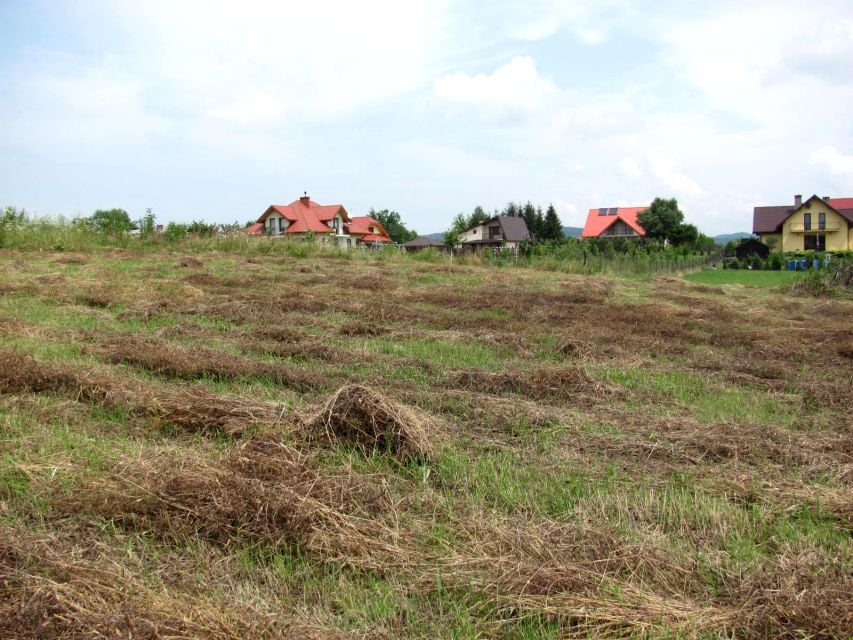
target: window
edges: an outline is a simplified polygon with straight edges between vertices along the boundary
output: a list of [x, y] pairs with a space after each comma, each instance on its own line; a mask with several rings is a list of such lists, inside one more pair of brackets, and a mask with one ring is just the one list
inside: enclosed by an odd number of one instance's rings
[[819, 230], [825, 230], [826, 228], [826, 213], [824, 212], [820, 212], [819, 215], [818, 226]]
[[807, 231], [811, 229], [811, 214], [811, 212], [804, 213], [804, 230]]
[[605, 236], [632, 236], [637, 235], [633, 229], [622, 220], [617, 220], [600, 235]]
[[500, 227], [489, 227], [489, 239], [500, 239], [501, 235], [500, 231]]
[[825, 235], [821, 234], [814, 235], [805, 236], [804, 241], [804, 250], [825, 251]]
[[599, 208], [598, 213], [599, 216], [604, 216], [608, 215], [608, 208], [604, 207], [606, 208]]

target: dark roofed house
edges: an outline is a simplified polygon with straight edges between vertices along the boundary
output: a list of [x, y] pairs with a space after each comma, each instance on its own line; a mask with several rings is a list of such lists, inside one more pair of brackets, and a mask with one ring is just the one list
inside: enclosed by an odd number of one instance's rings
[[853, 198], [822, 198], [814, 195], [804, 202], [801, 195], [796, 195], [792, 205], [764, 206], [754, 207], [753, 222], [753, 233], [759, 236], [760, 241], [769, 247], [773, 251], [787, 251], [819, 250], [836, 251], [853, 249]]
[[756, 255], [762, 259], [766, 259], [770, 252], [770, 247], [756, 239], [752, 238], [747, 238], [738, 244], [735, 248], [735, 254], [739, 261], [754, 255]]
[[460, 242], [463, 248], [473, 251], [483, 247], [505, 247], [511, 249], [517, 249], [520, 243], [531, 239], [529, 231], [523, 218], [508, 216], [495, 216], [460, 233]]
[[438, 240], [436, 240], [428, 236], [419, 236], [411, 240], [403, 243], [402, 247], [409, 252], [416, 252], [431, 248], [439, 250], [443, 250], [447, 248], [446, 244]]

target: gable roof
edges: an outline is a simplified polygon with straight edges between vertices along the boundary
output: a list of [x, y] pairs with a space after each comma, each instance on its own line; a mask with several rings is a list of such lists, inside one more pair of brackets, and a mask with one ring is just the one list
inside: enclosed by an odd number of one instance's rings
[[580, 238], [586, 238], [599, 237], [611, 226], [618, 220], [621, 220], [636, 232], [639, 236], [645, 236], [645, 231], [640, 225], [637, 220], [637, 216], [649, 206], [641, 206], [639, 207], [611, 207], [593, 208], [589, 210], [586, 222]]
[[507, 242], [521, 242], [526, 240], [530, 240], [530, 234], [524, 219], [520, 217], [498, 215], [472, 226], [465, 230], [464, 234], [475, 228], [488, 225], [498, 220], [501, 229], [502, 239], [484, 240], [470, 242], [470, 244], [477, 244], [506, 241]]
[[782, 224], [792, 215], [801, 208], [807, 208], [815, 200], [822, 201], [853, 225], [853, 197], [823, 199], [814, 194], [800, 205], [754, 206], [753, 227], [753, 234], [778, 232]]
[[497, 216], [488, 222], [497, 219], [500, 223], [504, 239], [509, 242], [520, 242], [530, 239], [530, 234], [524, 219], [520, 217], [504, 216]]
[[256, 222], [262, 224], [273, 213], [277, 213], [290, 222], [284, 234], [291, 234], [308, 232], [323, 233], [330, 233], [334, 231], [325, 223], [329, 223], [339, 212], [344, 222], [348, 222], [350, 218], [343, 206], [338, 204], [330, 205], [320, 205], [306, 197], [302, 197], [287, 205], [272, 205], [260, 216]]
[[[356, 235], [361, 236], [360, 240], [366, 242], [392, 242], [390, 236], [380, 222], [371, 216], [358, 216], [351, 218], [347, 228], [350, 235]], [[381, 233], [375, 234], [371, 231], [370, 227], [377, 227]]]

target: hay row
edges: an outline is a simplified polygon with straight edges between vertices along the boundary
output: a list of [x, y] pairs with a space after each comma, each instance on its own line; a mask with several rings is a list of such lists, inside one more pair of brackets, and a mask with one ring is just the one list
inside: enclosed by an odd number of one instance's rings
[[249, 431], [279, 431], [286, 429], [309, 442], [323, 441], [334, 446], [344, 442], [367, 454], [374, 450], [386, 451], [403, 458], [426, 459], [432, 457], [440, 447], [440, 436], [434, 420], [423, 412], [401, 404], [368, 387], [356, 385], [345, 386], [332, 394], [319, 410], [299, 415], [281, 405], [236, 397], [222, 397], [201, 387], [174, 390], [167, 388], [155, 389], [139, 380], [115, 377], [37, 361], [14, 351], [0, 350], [0, 393], [33, 392], [71, 392], [79, 399], [109, 406], [118, 406], [149, 417], [157, 424], [169, 424], [191, 432], [216, 433], [238, 437]]

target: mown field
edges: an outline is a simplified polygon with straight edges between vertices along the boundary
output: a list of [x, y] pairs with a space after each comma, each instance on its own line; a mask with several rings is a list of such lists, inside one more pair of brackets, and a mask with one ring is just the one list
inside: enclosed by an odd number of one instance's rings
[[28, 253], [0, 252], [0, 638], [847, 638], [853, 636], [853, 410], [853, 301], [792, 297], [777, 287], [711, 286], [677, 278], [621, 279], [366, 256], [284, 256]]

